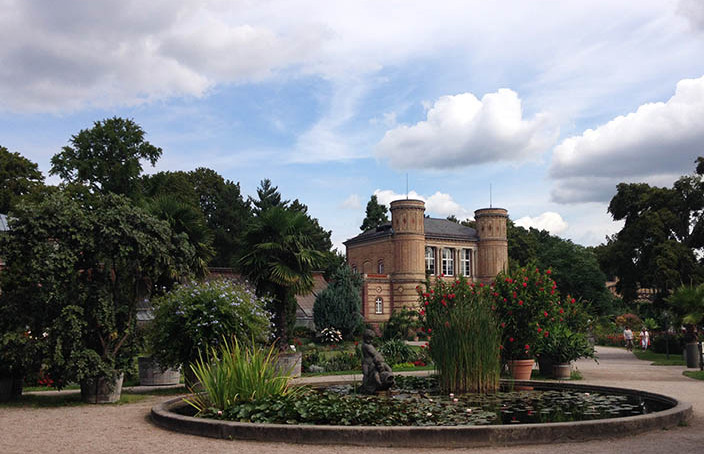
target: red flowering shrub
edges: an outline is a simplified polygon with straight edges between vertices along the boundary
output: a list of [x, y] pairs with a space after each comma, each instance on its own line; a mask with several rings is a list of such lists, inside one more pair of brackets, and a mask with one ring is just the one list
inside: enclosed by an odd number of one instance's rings
[[549, 336], [549, 326], [563, 322], [566, 312], [560, 299], [556, 284], [550, 276], [550, 269], [543, 272], [536, 268], [530, 269], [522, 268], [511, 274], [500, 272], [492, 286], [491, 294], [494, 302], [493, 306], [503, 329], [502, 344], [502, 355], [505, 360], [533, 358], [538, 343], [541, 339]]

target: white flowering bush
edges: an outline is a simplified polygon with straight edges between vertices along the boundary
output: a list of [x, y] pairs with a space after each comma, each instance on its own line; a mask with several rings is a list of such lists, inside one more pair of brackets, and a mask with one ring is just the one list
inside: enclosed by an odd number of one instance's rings
[[343, 337], [341, 331], [336, 329], [333, 327], [329, 327], [321, 330], [320, 335], [321, 341], [325, 343], [337, 343], [342, 341]]
[[223, 279], [180, 285], [154, 302], [155, 317], [148, 329], [148, 343], [152, 354], [163, 367], [175, 367], [193, 362], [199, 357], [199, 352], [206, 352], [222, 343], [224, 339], [236, 338], [240, 344], [248, 345], [252, 342], [266, 342], [270, 337], [272, 328], [271, 315], [265, 308], [269, 302], [266, 298], [257, 297], [248, 286]]

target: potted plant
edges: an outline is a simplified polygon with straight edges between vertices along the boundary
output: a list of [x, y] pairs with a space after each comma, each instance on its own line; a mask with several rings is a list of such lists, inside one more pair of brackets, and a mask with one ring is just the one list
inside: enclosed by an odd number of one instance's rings
[[704, 320], [704, 283], [697, 286], [691, 286], [683, 285], [676, 289], [667, 301], [672, 304], [682, 317], [682, 322], [685, 326], [686, 330], [685, 335], [685, 357], [688, 368], [700, 368], [701, 355], [698, 344], [698, 334], [695, 327]]
[[589, 342], [585, 334], [573, 331], [565, 325], [554, 325], [550, 331], [550, 335], [542, 340], [539, 347], [541, 356], [545, 356], [552, 364], [552, 376], [559, 379], [569, 378], [571, 371], [571, 362], [583, 358], [595, 358], [594, 348]]
[[162, 367], [183, 367], [187, 386], [194, 386], [193, 374], [190, 366], [211, 348], [220, 345], [224, 339], [235, 338], [242, 344], [263, 343], [268, 340], [271, 332], [271, 316], [265, 308], [269, 302], [266, 298], [257, 297], [247, 285], [224, 279], [217, 279], [201, 282], [194, 282], [176, 286], [173, 290], [154, 300], [154, 318], [147, 329], [147, 342], [154, 357]]
[[512, 274], [500, 272], [492, 286], [493, 303], [503, 331], [501, 346], [503, 360], [508, 366], [515, 379], [529, 379], [534, 363], [536, 344], [542, 339], [551, 335], [547, 326], [559, 322], [564, 310], [561, 305], [560, 299], [556, 284], [551, 277], [551, 269], [542, 272], [538, 269], [521, 268]]
[[69, 381], [81, 383], [83, 400], [94, 403], [110, 402], [119, 399], [122, 373], [133, 362], [137, 301], [152, 293], [156, 282], [168, 282], [189, 272], [193, 249], [183, 236], [175, 235], [166, 223], [135, 207], [132, 201], [120, 196], [93, 194], [80, 189], [73, 192], [64, 190], [53, 193], [40, 202], [20, 204], [13, 214], [12, 228], [2, 243], [9, 279], [3, 282], [3, 290], [12, 306], [20, 307], [31, 315], [30, 326], [47, 332], [46, 347], [43, 364], [59, 389]]

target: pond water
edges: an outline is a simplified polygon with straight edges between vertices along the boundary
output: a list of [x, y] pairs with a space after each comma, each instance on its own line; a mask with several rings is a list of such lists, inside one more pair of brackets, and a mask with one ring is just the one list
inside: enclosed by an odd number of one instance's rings
[[[323, 389], [311, 389], [295, 396], [262, 399], [254, 402], [241, 402], [222, 412], [212, 411], [202, 415], [207, 418], [259, 423], [361, 426], [456, 426], [548, 423], [616, 418], [640, 415], [664, 410], [672, 406], [662, 402], [633, 395], [574, 390], [564, 388], [558, 383], [552, 389], [523, 391], [505, 389], [493, 394], [443, 394], [438, 391], [437, 380], [432, 377], [397, 377], [397, 386], [385, 395], [373, 396], [358, 394], [352, 385], [331, 386]], [[185, 414], [193, 415], [192, 409], [186, 408], [180, 410]]]

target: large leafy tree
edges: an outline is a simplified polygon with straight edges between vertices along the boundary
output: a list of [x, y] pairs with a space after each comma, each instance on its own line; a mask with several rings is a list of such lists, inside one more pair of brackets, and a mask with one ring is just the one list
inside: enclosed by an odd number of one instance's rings
[[43, 176], [38, 169], [37, 164], [30, 161], [16, 152], [12, 153], [6, 148], [0, 145], [0, 213], [8, 213], [20, 197], [28, 193], [43, 184]]
[[546, 231], [533, 228], [526, 229], [509, 221], [507, 231], [510, 267], [514, 270], [520, 267], [531, 266], [536, 266], [542, 269], [551, 269], [551, 276], [556, 282], [561, 293], [590, 302], [594, 310], [601, 314], [608, 313], [612, 307], [613, 299], [605, 286], [606, 277], [599, 265], [596, 254], [590, 249], [553, 235]]
[[252, 215], [249, 203], [242, 198], [239, 184], [225, 179], [216, 172], [207, 168], [198, 168], [189, 172], [160, 172], [142, 178], [143, 194], [148, 199], [163, 197], [176, 197], [180, 202], [190, 205], [202, 213], [208, 234], [212, 239], [213, 253], [207, 265], [228, 267], [236, 265], [237, 258], [241, 255], [243, 231]]
[[362, 280], [360, 275], [354, 272], [346, 263], [336, 270], [328, 287], [317, 296], [313, 308], [313, 314], [315, 326], [320, 329], [333, 327], [340, 330], [344, 338], [349, 339], [361, 322], [361, 292]]
[[318, 268], [323, 254], [314, 249], [310, 239], [305, 233], [308, 226], [308, 220], [303, 213], [275, 205], [253, 217], [245, 235], [245, 253], [239, 261], [241, 272], [253, 282], [259, 295], [267, 294], [273, 297], [272, 311], [275, 315], [275, 323], [276, 333], [282, 345], [287, 345], [289, 329], [295, 314], [295, 300], [294, 295], [309, 292], [313, 286], [312, 272]]
[[194, 252], [184, 235], [175, 235], [166, 223], [147, 213], [122, 196], [73, 194], [63, 191], [51, 194], [39, 203], [21, 203], [15, 209], [9, 234], [0, 240], [7, 267], [0, 275], [3, 290], [0, 316], [7, 325], [9, 319], [14, 326], [28, 327], [34, 333], [46, 333], [46, 356], [42, 359], [57, 384], [97, 377], [110, 377], [129, 366], [133, 353], [137, 301], [150, 295], [157, 288], [157, 284], [188, 275]]
[[682, 284], [697, 284], [704, 280], [704, 270], [698, 256], [704, 244], [704, 184], [701, 173], [704, 169], [701, 157], [697, 161], [697, 173], [681, 177], [670, 188], [654, 187], [644, 183], [622, 183], [617, 186], [617, 192], [610, 202], [608, 209], [614, 220], [625, 222], [623, 228], [610, 238], [599, 254], [602, 267], [618, 277], [617, 289], [626, 301], [636, 300], [638, 288], [652, 288], [657, 290], [656, 302], [660, 304], [670, 292]]
[[388, 214], [388, 210], [386, 206], [379, 203], [376, 195], [372, 195], [366, 207], [366, 216], [360, 228], [363, 231], [367, 231], [375, 228], [385, 223], [389, 222]]
[[139, 192], [138, 182], [142, 169], [141, 161], [146, 160], [154, 166], [163, 151], [145, 140], [145, 133], [137, 123], [129, 119], [115, 117], [95, 122], [92, 128], [82, 130], [70, 138], [70, 145], [63, 147], [62, 151], [52, 157], [50, 174], [57, 175], [66, 182], [88, 186], [92, 192], [112, 193], [136, 197]]

